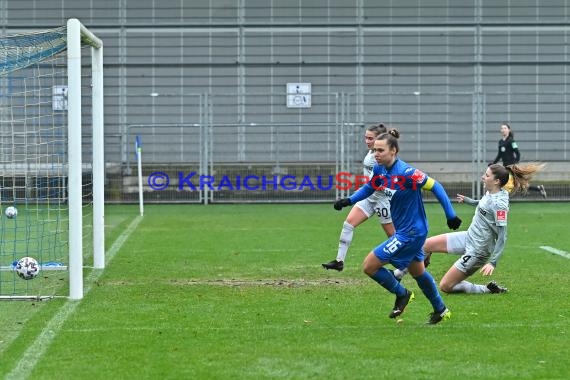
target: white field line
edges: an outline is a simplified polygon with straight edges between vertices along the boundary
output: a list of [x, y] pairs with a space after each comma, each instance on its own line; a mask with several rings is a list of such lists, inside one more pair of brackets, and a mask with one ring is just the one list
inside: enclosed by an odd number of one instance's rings
[[[194, 325], [186, 326], [151, 326], [125, 327], [77, 329], [70, 329], [71, 332], [89, 334], [93, 333], [114, 331], [121, 332], [133, 332], [133, 333], [145, 331], [156, 332], [158, 328], [162, 331], [182, 332], [180, 331], [203, 332], [206, 334], [213, 331], [237, 331], [241, 332], [246, 331], [256, 331], [256, 332], [273, 330], [284, 331], [293, 331], [301, 329], [306, 325], [310, 325], [315, 321], [299, 319], [299, 324], [289, 326], [277, 325], [250, 325], [219, 327], [209, 326], [198, 326]], [[488, 329], [509, 331], [513, 328], [518, 328], [533, 327], [539, 330], [543, 329], [560, 328], [565, 328], [568, 324], [568, 317], [564, 315], [558, 315], [559, 320], [552, 322], [528, 322], [524, 321], [507, 323], [503, 322], [477, 324], [477, 328], [483, 330]], [[463, 322], [453, 321], [445, 324], [445, 329], [456, 329], [459, 331], [465, 331], [465, 328], [473, 328], [473, 320], [468, 320]], [[430, 329], [434, 326], [427, 326], [422, 316], [421, 320], [416, 319], [404, 320], [404, 324], [410, 324], [419, 329]], [[355, 326], [343, 324], [336, 327], [341, 331], [345, 331], [352, 330], [357, 331], [361, 330], [361, 326]], [[375, 326], [375, 330], [385, 330], [393, 333], [394, 323], [386, 323], [388, 324]], [[319, 326], [318, 323], [312, 325], [311, 329], [326, 331], [330, 330], [330, 326]], [[473, 318], [477, 318], [477, 313], [470, 313]]]
[[[30, 344], [28, 348], [10, 373], [4, 378], [8, 380], [17, 379], [27, 379], [31, 374], [33, 370], [42, 357], [53, 340], [57, 335], [64, 323], [74, 311], [81, 301], [74, 301], [68, 300], [47, 324], [34, 342]], [[136, 229], [143, 217], [137, 216], [116, 240], [108, 251], [106, 257], [107, 264], [111, 261], [122, 246]], [[99, 278], [102, 274], [104, 270], [93, 270], [85, 280], [84, 296], [90, 291], [93, 285]]]
[[551, 253], [558, 255], [565, 258], [570, 259], [570, 253], [548, 246], [542, 246], [538, 247], [540, 248]]

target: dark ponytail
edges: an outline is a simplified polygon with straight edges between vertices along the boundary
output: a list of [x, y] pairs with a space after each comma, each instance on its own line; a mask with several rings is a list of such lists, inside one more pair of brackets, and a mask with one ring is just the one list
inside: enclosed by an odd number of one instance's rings
[[397, 154], [399, 151], [399, 147], [398, 140], [400, 136], [400, 134], [398, 130], [394, 129], [391, 129], [387, 132], [382, 134], [377, 137], [377, 140], [386, 140], [389, 147], [390, 148], [395, 148]]

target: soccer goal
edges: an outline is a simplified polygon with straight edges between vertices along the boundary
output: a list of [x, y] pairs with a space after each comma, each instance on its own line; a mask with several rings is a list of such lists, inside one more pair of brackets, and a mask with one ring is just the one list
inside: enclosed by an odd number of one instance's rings
[[[75, 19], [70, 19], [66, 26], [37, 32], [0, 37], [0, 209], [0, 299], [44, 299], [61, 296], [80, 300], [83, 296], [83, 276], [84, 262], [93, 262], [93, 269], [101, 269], [105, 266], [104, 247], [104, 151], [103, 116], [103, 42]], [[32, 257], [38, 264], [39, 272], [29, 272], [20, 277], [18, 261], [25, 257]]]

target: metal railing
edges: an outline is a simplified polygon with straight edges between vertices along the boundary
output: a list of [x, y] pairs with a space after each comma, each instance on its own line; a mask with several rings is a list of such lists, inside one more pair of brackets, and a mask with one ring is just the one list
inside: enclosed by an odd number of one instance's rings
[[[327, 201], [350, 194], [353, 190], [338, 189], [316, 190], [304, 188], [300, 190], [266, 189], [252, 190], [228, 186], [227, 180], [252, 176], [266, 179], [269, 186], [287, 176], [308, 177], [312, 181], [342, 172], [361, 174], [361, 160], [366, 153], [363, 137], [366, 126], [380, 121], [401, 131], [400, 145], [402, 158], [420, 168], [430, 169], [436, 178], [466, 192], [465, 185], [475, 197], [481, 196], [480, 174], [495, 156], [500, 124], [503, 120], [510, 121], [521, 149], [524, 161], [553, 161], [554, 156], [559, 158], [543, 178], [552, 183], [559, 183], [555, 194], [565, 194], [564, 182], [570, 180], [565, 167], [570, 128], [565, 124], [570, 110], [565, 101], [568, 97], [566, 93], [521, 94], [425, 93], [364, 93], [362, 105], [357, 106], [354, 94], [322, 94], [328, 112], [319, 107], [319, 116], [327, 121], [313, 121], [312, 109], [274, 112], [275, 100], [269, 95], [258, 103], [269, 110], [266, 115], [251, 101], [240, 106], [232, 96], [203, 94], [195, 112], [200, 123], [129, 124], [121, 142], [123, 196], [114, 195], [116, 201], [132, 201], [135, 135], [140, 135], [143, 145], [143, 171], [146, 178], [155, 171], [172, 171], [175, 177], [180, 173], [196, 172], [189, 182], [200, 186], [200, 176], [208, 177], [208, 184], [194, 189], [185, 188], [178, 177], [173, 183], [177, 187], [171, 191], [154, 192], [146, 183], [145, 191], [153, 193], [147, 201], [166, 202], [312, 202]], [[312, 99], [318, 109], [319, 94]], [[238, 111], [232, 117], [229, 108]], [[291, 120], [283, 123], [277, 119]]]

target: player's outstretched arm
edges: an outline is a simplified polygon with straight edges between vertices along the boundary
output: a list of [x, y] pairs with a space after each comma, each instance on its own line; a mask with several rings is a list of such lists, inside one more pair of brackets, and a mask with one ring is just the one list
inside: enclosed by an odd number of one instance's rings
[[362, 187], [348, 198], [339, 199], [335, 201], [333, 205], [334, 209], [339, 211], [343, 208], [356, 203], [361, 200], [368, 198], [374, 191], [374, 189], [369, 182]]
[[457, 199], [458, 203], [465, 203], [473, 206], [477, 206], [479, 201], [468, 197], [461, 194], [457, 194]]
[[507, 230], [506, 226], [497, 226], [498, 234], [497, 239], [495, 244], [495, 248], [488, 262], [496, 268], [499, 258], [502, 256], [506, 242]]
[[341, 210], [342, 208], [356, 203], [371, 196], [381, 184], [379, 184], [379, 179], [377, 176], [373, 176], [368, 183], [363, 186], [348, 198], [340, 199], [334, 202], [333, 207], [337, 210]]
[[443, 208], [447, 219], [447, 224], [450, 229], [455, 230], [459, 228], [462, 222], [460, 218], [456, 214], [443, 186], [432, 178], [428, 177], [423, 187], [424, 189], [429, 190], [434, 194]]

